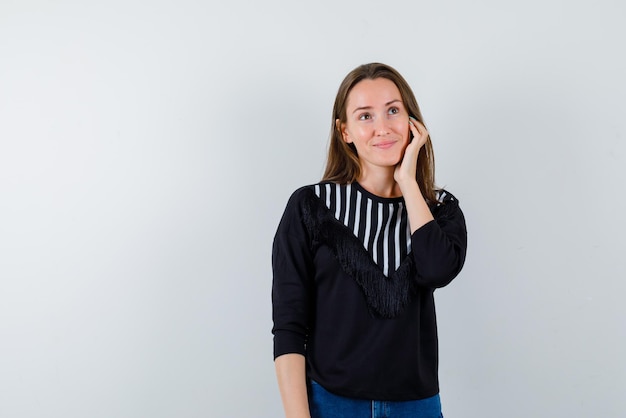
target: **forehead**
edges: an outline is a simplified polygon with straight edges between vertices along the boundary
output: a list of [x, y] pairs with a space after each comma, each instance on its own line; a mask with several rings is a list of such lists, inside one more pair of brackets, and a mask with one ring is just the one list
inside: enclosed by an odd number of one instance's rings
[[371, 106], [382, 105], [394, 100], [402, 100], [400, 92], [397, 86], [392, 81], [385, 78], [378, 78], [376, 79], [365, 79], [356, 84], [349, 93], [347, 103], [348, 108], [367, 107]]

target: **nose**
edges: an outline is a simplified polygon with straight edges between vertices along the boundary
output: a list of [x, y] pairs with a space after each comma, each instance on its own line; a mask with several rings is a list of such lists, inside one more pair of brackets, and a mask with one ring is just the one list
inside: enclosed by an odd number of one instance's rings
[[383, 118], [377, 118], [377, 119], [374, 126], [376, 136], [383, 136], [389, 134], [389, 129], [387, 123], [387, 121]]

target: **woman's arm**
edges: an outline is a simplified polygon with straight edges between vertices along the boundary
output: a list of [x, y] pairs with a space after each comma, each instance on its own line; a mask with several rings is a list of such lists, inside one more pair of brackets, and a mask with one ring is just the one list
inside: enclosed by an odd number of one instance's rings
[[291, 353], [282, 355], [275, 359], [275, 366], [278, 383], [281, 396], [286, 418], [310, 418], [305, 371], [305, 357], [300, 354]]
[[307, 336], [309, 332], [311, 309], [310, 289], [314, 267], [307, 230], [304, 225], [303, 202], [313, 191], [303, 188], [294, 193], [288, 203], [275, 236], [272, 255], [273, 278], [272, 291], [274, 347], [274, 356], [277, 379], [286, 418], [310, 418], [307, 391], [305, 357]]
[[424, 125], [414, 119], [409, 119], [409, 126], [414, 137], [412, 141], [407, 145], [402, 162], [397, 166], [393, 176], [399, 186], [405, 201], [411, 234], [422, 226], [434, 219], [429, 207], [424, 198], [419, 188], [416, 178], [416, 173], [417, 161], [420, 149], [427, 141], [429, 134]]
[[446, 286], [460, 271], [464, 265], [467, 243], [467, 234], [463, 215], [453, 197], [447, 196], [445, 205], [436, 209], [436, 221], [419, 188], [416, 178], [416, 168], [419, 151], [428, 138], [428, 130], [419, 122], [413, 119], [408, 123], [414, 136], [413, 141], [407, 146], [403, 160], [396, 168], [394, 177], [400, 188], [405, 201], [411, 234], [412, 250], [418, 271], [418, 283], [422, 286], [433, 288]]

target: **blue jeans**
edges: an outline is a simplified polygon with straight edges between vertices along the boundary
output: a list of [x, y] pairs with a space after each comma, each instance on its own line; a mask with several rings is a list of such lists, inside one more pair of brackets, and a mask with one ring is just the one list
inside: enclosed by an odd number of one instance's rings
[[330, 393], [316, 382], [310, 381], [309, 404], [312, 418], [443, 418], [439, 395], [420, 400], [410, 401], [382, 401], [347, 398]]

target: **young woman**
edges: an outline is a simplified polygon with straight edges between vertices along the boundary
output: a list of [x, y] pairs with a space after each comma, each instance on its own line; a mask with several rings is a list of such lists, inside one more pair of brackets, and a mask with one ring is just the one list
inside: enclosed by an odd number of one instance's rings
[[273, 284], [274, 354], [279, 388], [287, 417], [442, 417], [438, 381], [438, 346], [433, 291], [451, 282], [463, 267], [466, 251], [466, 230], [464, 217], [454, 196], [435, 187], [432, 144], [413, 93], [403, 77], [395, 69], [383, 64], [374, 63], [360, 66], [348, 74], [340, 86], [334, 105], [327, 165], [322, 182], [298, 189], [290, 198], [274, 239], [273, 254]]

